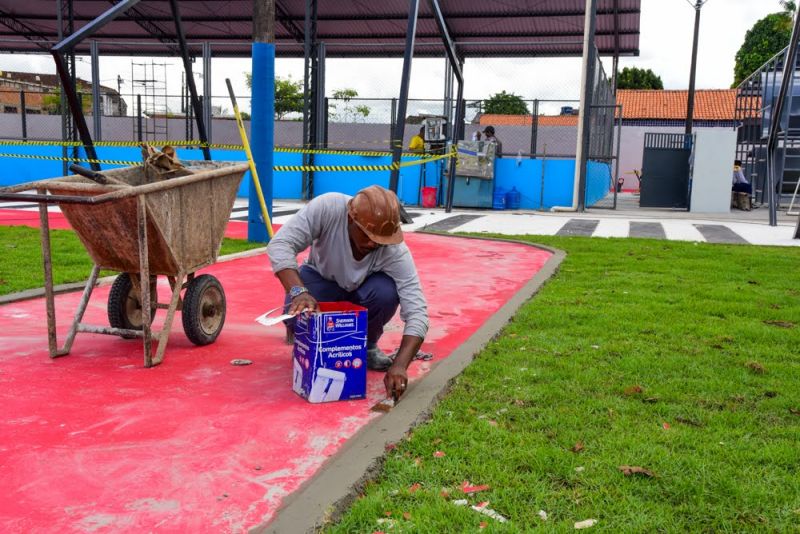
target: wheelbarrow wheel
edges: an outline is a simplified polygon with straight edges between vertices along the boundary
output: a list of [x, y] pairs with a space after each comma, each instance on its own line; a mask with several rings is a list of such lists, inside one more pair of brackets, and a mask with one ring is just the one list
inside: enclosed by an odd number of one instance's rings
[[224, 291], [219, 281], [211, 275], [205, 274], [195, 278], [189, 283], [183, 299], [182, 320], [185, 333], [191, 342], [200, 346], [209, 344], [214, 342], [223, 328], [226, 314], [226, 301]]
[[[142, 315], [142, 305], [140, 297], [135, 290], [129, 273], [122, 273], [116, 277], [111, 288], [108, 299], [108, 314], [109, 324], [115, 328], [135, 330], [142, 330], [143, 326]], [[157, 300], [156, 277], [151, 277], [150, 282], [151, 322], [157, 308]], [[122, 335], [123, 338], [132, 339], [137, 336]]]

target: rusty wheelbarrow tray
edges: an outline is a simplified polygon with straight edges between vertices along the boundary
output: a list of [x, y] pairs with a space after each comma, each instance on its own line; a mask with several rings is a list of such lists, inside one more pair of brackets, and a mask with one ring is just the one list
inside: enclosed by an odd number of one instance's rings
[[[51, 358], [68, 355], [77, 332], [86, 332], [143, 338], [145, 368], [161, 363], [176, 310], [182, 309], [184, 329], [191, 342], [201, 345], [213, 342], [221, 331], [225, 316], [225, 295], [219, 282], [210, 275], [195, 276], [196, 271], [216, 261], [239, 184], [248, 166], [245, 162], [185, 162], [187, 167], [169, 179], [149, 182], [142, 166], [105, 171], [101, 174], [111, 183], [103, 186], [81, 176], [70, 176], [27, 183], [0, 189], [0, 200], [17, 200], [39, 202], [41, 246], [43, 255], [49, 350]], [[47, 204], [57, 203], [95, 263], [64, 344], [60, 349], [57, 341], [49, 225]], [[113, 285], [107, 302], [110, 327], [85, 324], [81, 322], [101, 269], [121, 271]], [[167, 275], [172, 292], [169, 304], [158, 304], [155, 287], [157, 275]], [[162, 330], [154, 331], [150, 326], [157, 307], [168, 309]], [[158, 342], [153, 355], [153, 341]]]

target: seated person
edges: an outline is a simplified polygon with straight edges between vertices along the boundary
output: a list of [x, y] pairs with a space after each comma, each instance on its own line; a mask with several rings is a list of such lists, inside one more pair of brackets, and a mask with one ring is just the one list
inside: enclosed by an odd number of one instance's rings
[[732, 191], [737, 192], [752, 194], [752, 187], [745, 177], [742, 168], [742, 162], [739, 160], [735, 160], [734, 165], [732, 181]]

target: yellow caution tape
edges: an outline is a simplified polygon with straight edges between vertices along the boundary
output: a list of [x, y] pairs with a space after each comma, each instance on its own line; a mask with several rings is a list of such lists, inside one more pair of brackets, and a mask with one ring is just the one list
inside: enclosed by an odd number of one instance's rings
[[[275, 147], [273, 152], [316, 154], [353, 155], [373, 157], [384, 156], [390, 156], [394, 153], [386, 151], [364, 150], [306, 149], [289, 147]], [[159, 145], [167, 145], [181, 147], [190, 147], [233, 150], [244, 150], [243, 145], [235, 144], [223, 144], [203, 143], [198, 140], [160, 140], [147, 142]], [[0, 140], [0, 146], [53, 146], [82, 147], [83, 143], [79, 141], [51, 141], [31, 140], [27, 141], [17, 140]], [[140, 147], [142, 143], [135, 141], [97, 141], [92, 143], [96, 147]], [[401, 153], [405, 157], [428, 158], [428, 154], [412, 153]]]
[[120, 160], [90, 159], [88, 158], [72, 157], [48, 156], [22, 154], [0, 153], [0, 157], [16, 158], [23, 159], [32, 159], [58, 161], [75, 161], [93, 163], [102, 163], [114, 165], [133, 166], [138, 166], [143, 164], [141, 162]]
[[[444, 155], [420, 157], [412, 160], [383, 165], [274, 165], [272, 169], [276, 172], [360, 172], [389, 171], [405, 167], [420, 165], [455, 156], [455, 151]], [[129, 166], [141, 166], [141, 162], [137, 161], [83, 158], [10, 153], [0, 153], [0, 157], [23, 159], [45, 160], [52, 161], [67, 161]], [[38, 144], [46, 144], [43, 142], [34, 142]], [[0, 144], [11, 144], [0, 141]], [[78, 145], [65, 145], [69, 146], [80, 146]], [[55, 143], [47, 143], [52, 145]]]

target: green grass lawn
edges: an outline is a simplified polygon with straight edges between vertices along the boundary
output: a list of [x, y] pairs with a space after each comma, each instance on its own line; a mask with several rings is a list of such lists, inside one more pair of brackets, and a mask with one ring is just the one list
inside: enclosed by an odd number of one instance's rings
[[[521, 238], [562, 249], [569, 253], [559, 271], [461, 376], [427, 422], [388, 454], [383, 471], [336, 525], [328, 527], [331, 532], [475, 532], [484, 521], [490, 532], [514, 532], [532, 530], [573, 531], [574, 522], [596, 518], [595, 532], [800, 532], [800, 249], [716, 245], [632, 239], [533, 237]], [[510, 520], [504, 524], [452, 501], [466, 498], [471, 505], [481, 501]], [[458, 489], [464, 480], [491, 488], [467, 497]], [[656, 476], [623, 475], [620, 465], [644, 467]], [[537, 513], [546, 511], [546, 523]]]
[[[0, 295], [44, 286], [39, 229], [21, 226], [0, 226], [0, 257]], [[53, 263], [53, 276], [55, 284], [84, 281], [90, 276], [92, 262], [74, 232], [67, 230], [51, 230], [51, 252]], [[237, 240], [224, 238], [220, 255], [229, 254], [258, 247], [264, 245], [249, 243], [244, 240]], [[101, 275], [110, 275], [115, 273], [105, 272]]]

